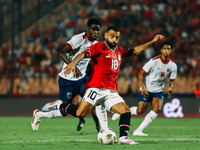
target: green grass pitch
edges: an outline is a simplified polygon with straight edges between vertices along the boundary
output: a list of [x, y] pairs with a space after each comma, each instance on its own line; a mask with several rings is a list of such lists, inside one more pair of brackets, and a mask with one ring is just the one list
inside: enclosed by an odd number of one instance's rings
[[[0, 150], [76, 150], [97, 150], [130, 150], [174, 150], [200, 150], [200, 118], [180, 118], [176, 119], [158, 118], [148, 127], [144, 131], [144, 133], [148, 133], [150, 135], [147, 137], [137, 137], [132, 135], [134, 129], [142, 122], [143, 118], [141, 117], [132, 117], [131, 122], [131, 128], [129, 133], [129, 137], [135, 141], [140, 142], [140, 145], [120, 145], [116, 144], [112, 145], [102, 145], [98, 143], [97, 139], [97, 135], [92, 117], [85, 117], [86, 122], [83, 128], [79, 133], [76, 129], [78, 123], [78, 119], [72, 117], [49, 119], [43, 119], [40, 124], [39, 130], [36, 132], [32, 131], [31, 124], [32, 117], [0, 117]], [[109, 116], [109, 127], [113, 129], [116, 133], [118, 138], [119, 129], [118, 131], [118, 120], [113, 122]]]

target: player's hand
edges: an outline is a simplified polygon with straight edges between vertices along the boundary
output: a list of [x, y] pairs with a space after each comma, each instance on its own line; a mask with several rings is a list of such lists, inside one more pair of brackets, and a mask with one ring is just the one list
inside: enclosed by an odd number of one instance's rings
[[68, 64], [63, 70], [65, 70], [64, 73], [66, 74], [70, 74], [73, 70], [73, 74], [75, 74], [75, 65], [72, 63]]
[[153, 39], [152, 41], [155, 42], [159, 40], [165, 39], [164, 38], [164, 36], [162, 35], [156, 35]]
[[173, 90], [172, 87], [169, 87], [168, 90], [168, 95], [171, 95]]
[[147, 88], [142, 88], [141, 91], [141, 95], [148, 95], [148, 93], [146, 89]]
[[75, 68], [75, 72], [74, 77], [78, 78], [78, 77], [82, 76], [81, 72], [80, 71], [76, 66]]

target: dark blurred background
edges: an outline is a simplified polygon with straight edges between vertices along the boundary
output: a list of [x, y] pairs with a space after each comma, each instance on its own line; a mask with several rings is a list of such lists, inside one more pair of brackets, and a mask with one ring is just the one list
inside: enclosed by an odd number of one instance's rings
[[[200, 0], [127, 0], [49, 0], [0, 0], [0, 93], [0, 97], [30, 95], [43, 96], [53, 95], [57, 98], [59, 90], [57, 81], [59, 72], [62, 66], [63, 62], [58, 56], [58, 50], [62, 49], [67, 41], [75, 34], [79, 33], [86, 30], [85, 26], [89, 17], [98, 17], [103, 23], [99, 41], [103, 41], [103, 34], [107, 26], [113, 24], [119, 27], [121, 34], [119, 46], [130, 48], [150, 40], [157, 34], [163, 34], [166, 38], [164, 39], [173, 43], [174, 51], [171, 57], [178, 67], [178, 76], [175, 82], [174, 93], [194, 97], [198, 97], [200, 78]], [[118, 82], [119, 92], [122, 96], [133, 96], [137, 95], [139, 88], [137, 77], [138, 72], [141, 68], [150, 58], [160, 54], [160, 47], [161, 41], [151, 46], [141, 56], [133, 56], [124, 60], [122, 64]], [[167, 81], [165, 92], [167, 88]]]

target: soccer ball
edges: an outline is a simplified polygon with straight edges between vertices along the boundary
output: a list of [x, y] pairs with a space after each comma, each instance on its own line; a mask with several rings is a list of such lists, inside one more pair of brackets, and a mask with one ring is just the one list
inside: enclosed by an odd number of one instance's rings
[[112, 144], [116, 143], [116, 134], [113, 130], [109, 128], [105, 128], [105, 129], [100, 130], [98, 134], [98, 140], [100, 144], [109, 145], [107, 144]]

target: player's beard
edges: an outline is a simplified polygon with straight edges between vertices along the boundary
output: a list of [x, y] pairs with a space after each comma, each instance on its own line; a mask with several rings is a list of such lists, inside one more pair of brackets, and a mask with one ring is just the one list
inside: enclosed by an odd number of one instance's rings
[[105, 40], [108, 46], [112, 49], [114, 49], [115, 48], [117, 44], [114, 42], [112, 42], [112, 43], [107, 40], [109, 39], [107, 39]]

